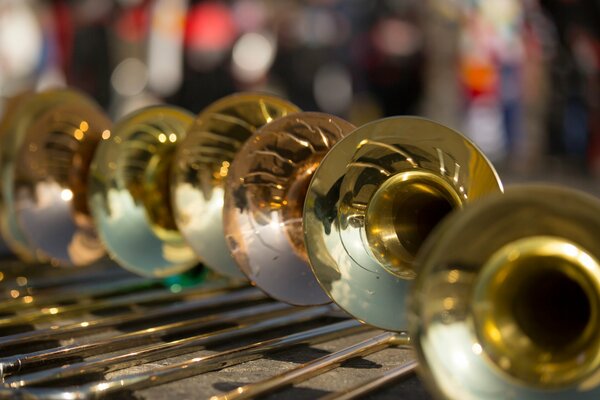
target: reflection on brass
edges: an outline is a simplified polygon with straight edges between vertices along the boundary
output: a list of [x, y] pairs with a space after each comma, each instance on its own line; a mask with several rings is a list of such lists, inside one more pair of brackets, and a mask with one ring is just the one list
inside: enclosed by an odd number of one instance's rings
[[184, 241], [174, 222], [169, 194], [170, 180], [170, 168], [177, 143], [182, 140], [193, 121], [193, 116], [186, 111], [172, 106], [153, 106], [133, 113], [120, 120], [109, 134], [103, 136], [92, 163], [89, 186], [90, 206], [100, 235], [110, 255], [122, 266], [140, 275], [159, 277], [173, 275], [189, 269], [198, 263], [197, 258], [190, 247]]
[[171, 185], [175, 221], [187, 241], [205, 264], [223, 274], [239, 278], [243, 277], [229, 253], [224, 237], [222, 215], [225, 181], [233, 158], [248, 138], [261, 126], [287, 114], [300, 111], [296, 106], [282, 99], [267, 94], [240, 93], [220, 99], [202, 111], [188, 131], [187, 137], [179, 144], [173, 167]]
[[104, 249], [96, 234], [87, 205], [87, 182], [89, 166], [96, 146], [104, 133], [110, 131], [111, 123], [97, 104], [83, 94], [73, 90], [52, 90], [40, 93], [23, 95], [9, 114], [2, 129], [2, 200], [2, 234], [14, 251], [28, 259], [49, 260], [56, 265], [86, 265], [100, 258], [104, 253]]
[[17, 112], [19, 105], [32, 93], [25, 92], [5, 100], [0, 121], [0, 181], [1, 185], [0, 190], [0, 234], [2, 243], [2, 250], [14, 253], [19, 256], [22, 260], [29, 262], [33, 262], [37, 260], [37, 256], [33, 250], [29, 248], [14, 218], [10, 218], [12, 214], [6, 212], [7, 208], [12, 207], [12, 200], [4, 195], [12, 187], [8, 184], [12, 171], [12, 151], [11, 136], [10, 132], [14, 132], [14, 118]]
[[324, 304], [331, 300], [323, 291], [310, 270], [303, 237], [302, 216], [305, 195], [312, 176], [321, 160], [334, 144], [354, 129], [353, 125], [332, 115], [306, 112], [285, 116], [264, 126], [244, 144], [230, 166], [225, 193], [224, 214], [225, 238], [235, 260], [247, 277], [257, 286], [276, 299], [298, 305]]
[[433, 228], [451, 211], [488, 194], [502, 192], [502, 186], [491, 164], [473, 144], [457, 132], [426, 119], [411, 117], [395, 117], [380, 120], [364, 125], [345, 137], [327, 154], [315, 173], [307, 193], [304, 211], [305, 240], [313, 271], [323, 288], [339, 306], [358, 319], [381, 328], [392, 330], [407, 330], [406, 306], [409, 287], [418, 269], [415, 257], [425, 239]]
[[507, 397], [518, 399], [596, 399], [600, 394], [600, 251], [598, 244], [600, 233], [600, 204], [598, 200], [573, 190], [544, 186], [513, 188], [504, 195], [485, 199], [448, 218], [424, 246], [419, 257], [420, 270], [414, 284], [410, 307], [411, 332], [425, 380], [441, 398], [461, 399], [465, 398], [494, 399]]

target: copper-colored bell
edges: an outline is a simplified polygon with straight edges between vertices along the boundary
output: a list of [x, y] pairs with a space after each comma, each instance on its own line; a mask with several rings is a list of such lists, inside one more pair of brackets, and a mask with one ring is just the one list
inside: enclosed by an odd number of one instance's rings
[[251, 93], [240, 93], [220, 99], [202, 111], [188, 131], [187, 136], [178, 146], [172, 173], [172, 202], [176, 223], [185, 238], [204, 264], [223, 274], [238, 278], [244, 277], [230, 255], [224, 236], [222, 219], [225, 184], [231, 163], [243, 144], [261, 126], [288, 114], [300, 111], [295, 105], [272, 95]]
[[226, 241], [236, 262], [251, 282], [276, 299], [298, 305], [322, 304], [331, 301], [319, 285], [308, 264], [308, 257], [304, 243], [302, 216], [305, 194], [313, 174], [325, 154], [345, 135], [354, 129], [353, 125], [340, 118], [328, 114], [305, 112], [282, 117], [262, 127], [244, 144], [230, 165], [225, 192], [224, 223]]

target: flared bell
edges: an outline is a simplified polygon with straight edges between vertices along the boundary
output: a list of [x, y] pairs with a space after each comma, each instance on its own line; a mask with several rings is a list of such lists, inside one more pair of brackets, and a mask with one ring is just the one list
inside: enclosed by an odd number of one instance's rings
[[201, 112], [189, 130], [186, 138], [179, 144], [172, 173], [172, 201], [176, 223], [183, 235], [205, 265], [222, 274], [237, 278], [244, 277], [231, 256], [224, 237], [223, 226], [223, 209], [225, 182], [232, 161], [244, 142], [262, 126], [282, 116], [300, 111], [296, 106], [280, 98], [266, 94], [240, 93], [225, 97], [215, 102]]
[[177, 143], [184, 138], [187, 130], [193, 122], [193, 115], [185, 110], [171, 106], [152, 106], [132, 113], [122, 118], [98, 146], [91, 166], [89, 186], [89, 203], [99, 234], [111, 257], [125, 268], [137, 274], [152, 277], [163, 277], [178, 274], [195, 266], [199, 262], [193, 251], [185, 242], [174, 221], [169, 195], [170, 171]]
[[236, 262], [250, 281], [271, 296], [281, 301], [297, 305], [311, 305], [327, 303], [331, 301], [326, 293], [322, 290], [310, 268], [304, 242], [302, 215], [305, 196], [311, 178], [318, 165], [329, 149], [344, 136], [356, 128], [341, 118], [326, 114], [311, 112], [303, 112], [282, 117], [262, 127], [241, 147], [230, 166], [225, 187], [224, 217], [224, 228], [226, 241]]
[[384, 329], [399, 331], [408, 329], [406, 308], [408, 292], [416, 273], [415, 257], [420, 247], [433, 228], [451, 211], [491, 193], [502, 192], [502, 186], [492, 165], [472, 143], [460, 134], [444, 126], [425, 119], [413, 117], [393, 117], [375, 121], [360, 127], [337, 143], [325, 157], [315, 172], [307, 193], [304, 211], [305, 241], [313, 272], [324, 289], [341, 308], [358, 319]]
[[598, 399], [600, 395], [600, 278], [600, 201], [590, 196], [570, 189], [544, 186], [510, 188], [504, 196], [494, 196], [472, 205], [444, 221], [423, 247], [418, 260], [420, 269], [412, 290], [410, 305], [411, 334], [418, 356], [422, 375], [429, 386], [440, 398], [455, 399]]
[[[10, 146], [8, 142], [7, 136], [11, 130], [11, 126], [13, 123], [13, 118], [20, 102], [32, 93], [24, 92], [17, 95], [5, 99], [2, 112], [0, 119], [0, 175], [2, 184], [0, 188], [0, 255], [4, 257], [15, 254], [25, 261], [32, 261], [36, 260], [35, 253], [25, 245], [9, 236], [11, 229], [11, 221], [6, 218], [3, 210], [6, 202], [4, 199], [4, 179], [2, 171], [2, 158]], [[18, 228], [17, 224], [12, 223], [16, 230]], [[8, 242], [12, 242], [9, 246]]]
[[53, 265], [70, 266], [86, 265], [104, 256], [104, 247], [97, 236], [87, 203], [87, 181], [90, 162], [97, 144], [102, 136], [110, 132], [111, 122], [96, 103], [85, 95], [72, 89], [61, 89], [23, 95], [18, 101], [10, 115], [6, 133], [3, 137], [2, 169], [3, 181], [2, 233], [15, 252], [27, 259], [49, 260]]

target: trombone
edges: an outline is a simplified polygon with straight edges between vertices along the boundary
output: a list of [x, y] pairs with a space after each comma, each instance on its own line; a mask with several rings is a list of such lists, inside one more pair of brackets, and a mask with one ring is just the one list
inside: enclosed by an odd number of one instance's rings
[[0, 167], [2, 179], [2, 193], [0, 197], [0, 232], [12, 251], [27, 261], [49, 261], [52, 265], [73, 266], [86, 265], [103, 257], [104, 249], [95, 232], [87, 201], [87, 180], [90, 162], [97, 144], [103, 136], [110, 132], [111, 123], [96, 103], [83, 94], [70, 89], [57, 89], [35, 94], [24, 94], [9, 101], [9, 106], [1, 125], [2, 149], [0, 156]]
[[[497, 398], [500, 393], [519, 398], [597, 396], [599, 287], [594, 239], [599, 228], [591, 216], [598, 210], [598, 201], [565, 189], [536, 188], [514, 189], [501, 196], [502, 186], [494, 169], [477, 148], [455, 131], [425, 119], [406, 117], [384, 119], [356, 128], [336, 117], [313, 113], [295, 114], [291, 105], [275, 119], [254, 96], [248, 109], [268, 124], [248, 130], [240, 121], [242, 105], [234, 107], [235, 117], [222, 110], [228, 99], [196, 121], [170, 140], [174, 123], [147, 113], [143, 124], [132, 124], [131, 137], [142, 138], [154, 129], [153, 142], [108, 148], [103, 153], [125, 172], [106, 180], [109, 163], [95, 161], [92, 179], [105, 179], [95, 188], [104, 202], [117, 187], [128, 189], [134, 204], [170, 205], [155, 215], [154, 224], [147, 224], [157, 237], [173, 238], [174, 227], [193, 221], [177, 208], [194, 203], [189, 198], [204, 197], [206, 220], [202, 229], [208, 239], [200, 246], [201, 236], [184, 235], [189, 247], [227, 245], [250, 281], [278, 299], [301, 305], [301, 296], [282, 289], [312, 283], [318, 296], [309, 298], [307, 304], [323, 304], [329, 295], [342, 309], [361, 321], [399, 333], [384, 333], [268, 381], [236, 392], [256, 395], [330, 368], [349, 357], [391, 346], [415, 346], [422, 375], [439, 398]], [[81, 386], [70, 394], [97, 396], [157, 384], [238, 363], [298, 343], [310, 343], [368, 327], [353, 320], [204, 357], [122, 379]], [[250, 333], [331, 313], [331, 305], [279, 316], [290, 309], [274, 307], [219, 317], [246, 319], [255, 313], [270, 316], [268, 320], [249, 320]], [[60, 396], [69, 391], [28, 388], [47, 381], [59, 370], [49, 370], [36, 376], [6, 378], [7, 393], [31, 396]], [[182, 343], [147, 347], [142, 358], [156, 359], [196, 349], [211, 341], [237, 334], [226, 331], [212, 339], [198, 337]], [[120, 359], [107, 358], [72, 365], [67, 371], [104, 371], [138, 363], [135, 352]], [[371, 384], [376, 386], [415, 370], [416, 362], [410, 362]], [[163, 141], [180, 144], [164, 152], [172, 155], [151, 159], [163, 133]], [[224, 254], [198, 254], [212, 266], [228, 263]], [[544, 303], [557, 291], [564, 294], [566, 305], [559, 300], [550, 313]], [[265, 263], [268, 252], [296, 262]], [[66, 354], [88, 354], [89, 348], [73, 346]], [[221, 218], [225, 221], [222, 238], [211, 236], [209, 226], [219, 233]], [[183, 327], [166, 326], [158, 330], [166, 335]], [[107, 203], [94, 202], [91, 209], [106, 209]], [[138, 173], [145, 164], [153, 167], [152, 172]], [[213, 133], [210, 123], [227, 128]], [[261, 251], [247, 251], [258, 243], [264, 246]], [[268, 280], [275, 272], [280, 276], [273, 283]], [[13, 360], [16, 365], [35, 358]], [[133, 197], [142, 192], [156, 197]], [[153, 267], [147, 275], [160, 276]], [[364, 393], [358, 388], [347, 396]], [[190, 321], [191, 326], [208, 322]], [[177, 111], [164, 107], [165, 114]]]

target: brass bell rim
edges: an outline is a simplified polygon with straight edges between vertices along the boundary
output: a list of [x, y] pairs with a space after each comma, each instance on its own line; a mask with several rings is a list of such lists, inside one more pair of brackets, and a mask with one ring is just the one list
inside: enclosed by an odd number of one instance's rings
[[[232, 255], [241, 271], [251, 283], [275, 299], [292, 305], [303, 306], [323, 305], [331, 302], [330, 297], [324, 292], [311, 271], [304, 243], [304, 235], [301, 226], [305, 192], [320, 161], [340, 138], [354, 130], [355, 126], [341, 118], [327, 113], [309, 111], [288, 114], [260, 127], [254, 135], [245, 142], [231, 164], [226, 185], [223, 223], [225, 236]], [[278, 179], [267, 191], [272, 196], [266, 199], [260, 186], [254, 186], [256, 193], [247, 195], [246, 189], [253, 186], [253, 179], [262, 179], [265, 166], [264, 162], [272, 157], [287, 166], [289, 171], [276, 173], [273, 169], [269, 173], [269, 179]], [[243, 200], [243, 211], [239, 206]], [[277, 237], [270, 236], [275, 231]], [[262, 249], [257, 252], [254, 247]]]
[[[410, 333], [420, 365], [421, 375], [429, 389], [442, 399], [471, 398], [492, 399], [509, 392], [514, 398], [545, 399], [596, 398], [600, 392], [598, 377], [600, 369], [600, 338], [597, 333], [600, 322], [600, 252], [593, 244], [593, 232], [600, 233], [600, 217], [589, 217], [600, 211], [600, 203], [592, 196], [575, 190], [546, 184], [534, 184], [526, 186], [516, 185], [507, 190], [504, 195], [494, 195], [473, 204], [447, 218], [425, 244], [419, 256], [421, 274], [417, 276], [410, 297]], [[510, 337], [504, 348], [512, 345], [511, 353], [502, 353], [489, 344], [481, 330], [490, 326], [482, 318], [481, 313], [490, 312], [489, 305], [501, 298], [485, 291], [493, 289], [488, 282], [499, 277], [505, 279], [503, 285], [496, 285], [507, 293], [514, 289], [516, 300], [524, 301], [528, 299], [518, 287], [520, 281], [509, 278], [512, 272], [499, 264], [511, 259], [521, 269], [532, 268], [532, 278], [525, 277], [524, 282], [544, 283], [535, 272], [538, 263], [551, 281], [558, 275], [551, 274], [553, 268], [569, 268], [573, 265], [583, 267], [578, 271], [567, 271], [563, 275], [587, 287], [575, 292], [575, 305], [580, 298], [593, 303], [584, 324], [568, 337], [578, 334], [579, 343], [556, 345], [566, 353], [553, 355], [539, 351], [531, 353], [521, 346], [523, 334]], [[495, 259], [479, 262], [481, 254], [456, 257], [466, 249], [460, 242], [469, 241], [470, 248], [479, 248], [482, 243], [489, 243], [483, 253], [494, 254]], [[553, 303], [544, 290], [536, 292], [525, 286], [531, 295]], [[562, 261], [556, 265], [556, 255], [565, 248], [570, 249]], [[548, 318], [542, 316], [541, 322], [552, 321], [556, 315], [547, 309]], [[511, 214], [510, 221], [505, 217], [491, 221], [490, 215]], [[530, 360], [522, 361], [532, 354], [542, 360], [538, 365]], [[523, 368], [513, 365], [519, 361], [534, 372], [525, 373]], [[500, 238], [498, 232], [512, 230], [509, 235]], [[578, 356], [577, 351], [586, 346], [587, 354]], [[499, 332], [512, 332], [502, 326]], [[471, 227], [472, 234], [462, 234]], [[575, 227], [582, 228], [577, 234]]]
[[[296, 105], [274, 94], [257, 91], [233, 93], [217, 100], [201, 110], [188, 130], [188, 135], [178, 146], [175, 157], [177, 161], [172, 168], [172, 180], [175, 184], [169, 189], [175, 215], [175, 221], [186, 242], [193, 250], [198, 258], [209, 268], [225, 276], [236, 279], [247, 279], [239, 269], [233, 258], [229, 255], [223, 228], [222, 218], [225, 189], [224, 185], [231, 162], [245, 141], [250, 137], [262, 126], [277, 118], [278, 114], [285, 115], [302, 111]], [[208, 188], [211, 194], [207, 197], [204, 192], [208, 187], [202, 187], [199, 177], [194, 183], [185, 179], [186, 157], [185, 152], [202, 150], [198, 143], [203, 141], [218, 142], [223, 139], [233, 148], [230, 155], [220, 157], [220, 171], [216, 171], [219, 175], [220, 182]], [[224, 136], [219, 132], [201, 131], [210, 135], [202, 137], [193, 131], [206, 130], [215, 117], [221, 121], [238, 124], [250, 133], [243, 140], [233, 135]], [[193, 211], [187, 210], [179, 199], [185, 196], [177, 193], [186, 185], [191, 187], [193, 193], [189, 194], [197, 206]], [[258, 104], [264, 121], [252, 121], [259, 119], [255, 117], [234, 116], [236, 113], [250, 110]], [[189, 223], [199, 212], [205, 216], [205, 221], [200, 228]], [[205, 168], [207, 174], [213, 173], [209, 168]], [[231, 115], [223, 112], [231, 108]], [[269, 114], [269, 108], [274, 115]], [[193, 157], [197, 160], [197, 155]]]
[[15, 204], [13, 182], [16, 175], [15, 165], [26, 141], [28, 132], [39, 117], [47, 115], [53, 108], [66, 106], [79, 107], [89, 106], [89, 109], [104, 117], [102, 110], [88, 95], [76, 89], [70, 88], [52, 88], [38, 92], [25, 92], [14, 97], [14, 110], [3, 119], [3, 128], [12, 132], [8, 135], [2, 134], [2, 154], [0, 154], [1, 172], [3, 176], [2, 199], [0, 203], [0, 213], [5, 214], [0, 225], [0, 230], [3, 238], [10, 250], [25, 262], [34, 263], [43, 263], [50, 262], [53, 266], [66, 267], [74, 266], [69, 262], [64, 262], [54, 257], [31, 240], [31, 236], [23, 227], [22, 221]]
[[[262, 91], [245, 91], [241, 92], [236, 92], [220, 98], [211, 103], [200, 111], [195, 118], [197, 124], [204, 119], [211, 117], [215, 112], [222, 109], [227, 103], [236, 102], [236, 103], [251, 102], [258, 97], [266, 99], [272, 104], [282, 108], [288, 108], [292, 106], [297, 110], [294, 112], [302, 112], [296, 105], [285, 99], [275, 94]], [[273, 118], [266, 117], [267, 123], [271, 122]]]
[[[166, 229], [153, 221], [146, 204], [146, 197], [144, 197], [143, 204], [138, 206], [131, 192], [127, 187], [123, 176], [116, 177], [119, 173], [123, 175], [123, 166], [119, 167], [114, 161], [109, 161], [111, 150], [117, 150], [109, 146], [122, 148], [127, 143], [133, 149], [153, 154], [141, 173], [135, 176], [144, 186], [156, 184], [155, 168], [148, 172], [147, 167], [157, 167], [159, 163], [167, 168], [163, 178], [168, 180], [170, 176], [168, 172], [171, 165], [176, 143], [180, 140], [194, 120], [193, 114], [180, 107], [169, 105], [152, 105], [134, 111], [124, 116], [115, 123], [109, 137], [99, 144], [90, 168], [88, 203], [97, 227], [98, 234], [105, 246], [108, 256], [122, 267], [140, 276], [162, 278], [182, 273], [198, 265], [199, 261], [180, 233], [173, 229]], [[95, 197], [105, 195], [107, 204], [109, 203], [108, 194], [113, 188], [113, 180], [127, 198], [127, 203], [131, 202], [142, 220], [140, 228], [144, 233], [135, 238], [139, 251], [126, 255], [127, 251], [121, 248], [117, 251], [111, 238], [120, 228], [107, 228], [103, 226], [103, 200]], [[148, 126], [164, 119], [180, 127], [171, 127], [163, 132], [154, 126], [148, 134], [158, 133], [149, 143], [137, 142], [132, 137], [136, 132], [136, 126]], [[144, 243], [148, 238], [156, 246], [164, 248], [158, 256], [148, 263], [138, 262], [138, 256], [144, 253], [144, 248], [151, 247], [150, 243]], [[131, 214], [122, 214], [118, 220], [126, 224], [132, 223]], [[177, 253], [174, 259], [168, 254], [169, 250]], [[150, 263], [154, 264], [150, 267], [144, 266]], [[170, 148], [161, 148], [161, 144]], [[163, 196], [169, 196], [168, 190]], [[116, 155], [123, 152], [115, 151]], [[141, 236], [147, 238], [142, 241]]]
[[[510, 374], [530, 384], [546, 388], [568, 386], [584, 379], [600, 367], [600, 339], [596, 338], [599, 327], [600, 315], [600, 262], [575, 243], [555, 236], [534, 236], [512, 241], [496, 251], [483, 266], [472, 296], [472, 304], [491, 303], [505, 305], [501, 302], [503, 297], [514, 297], [516, 302], [520, 299], [532, 301], [537, 289], [531, 285], [531, 281], [538, 280], [538, 285], [543, 284], [543, 274], [551, 277], [555, 288], [563, 289], [563, 293], [555, 293], [556, 296], [569, 296], [578, 297], [576, 304], [587, 311], [586, 321], [571, 320], [572, 332], [566, 331], [562, 338], [555, 338], [551, 329], [535, 332], [536, 324], [549, 323], [543, 316], [527, 314], [519, 318], [500, 314], [495, 318], [487, 318], [493, 311], [485, 310], [480, 315], [474, 309], [473, 322], [478, 342], [482, 345], [486, 356], [495, 364], [507, 369], [516, 364], [520, 367]], [[501, 329], [503, 324], [510, 326], [510, 333], [502, 335]], [[518, 290], [523, 283], [527, 284], [526, 289]], [[546, 290], [539, 297], [550, 295]], [[523, 371], [533, 371], [526, 376]], [[565, 280], [562, 286], [558, 280]], [[548, 335], [552, 340], [544, 339]], [[497, 306], [501, 310], [505, 307]]]
[[[60, 93], [62, 100], [51, 106], [28, 125], [22, 145], [17, 155], [21, 160], [27, 157], [29, 152], [40, 150], [36, 138], [32, 138], [32, 129], [35, 134], [39, 125], [44, 123], [62, 125], [68, 124], [67, 119], [72, 118], [80, 122], [74, 130], [72, 139], [66, 131], [59, 131], [78, 146], [73, 152], [66, 182], [62, 182], [53, 175], [39, 176], [29, 167], [27, 171], [17, 171], [18, 179], [24, 180], [23, 175], [27, 176], [28, 184], [37, 185], [53, 185], [61, 191], [46, 196], [55, 200], [65, 200], [69, 220], [61, 218], [61, 224], [72, 224], [73, 236], [66, 242], [47, 244], [48, 237], [38, 237], [39, 227], [48, 224], [37, 221], [31, 221], [26, 218], [23, 209], [17, 211], [16, 219], [28, 242], [39, 258], [46, 260], [55, 267], [70, 268], [84, 267], [105, 257], [104, 247], [100, 242], [87, 203], [87, 192], [82, 185], [86, 185], [89, 163], [103, 132], [111, 129], [111, 122], [100, 107], [91, 97], [81, 91], [69, 88], [49, 91], [54, 96]], [[80, 245], [92, 247], [87, 255], [70, 254], [69, 247], [75, 246], [78, 236], [82, 241]], [[48, 215], [56, 210], [37, 210], [37, 214]], [[61, 121], [56, 117], [57, 113], [65, 117]], [[44, 158], [52, 158], [47, 153]], [[27, 161], [28, 166], [32, 163]], [[34, 156], [40, 158], [39, 154]], [[55, 237], [54, 233], [49, 235]]]
[[[426, 118], [407, 116], [396, 116], [373, 121], [358, 128], [336, 144], [325, 157], [312, 178], [304, 210], [305, 238], [309, 252], [311, 268], [321, 285], [339, 307], [357, 319], [382, 329], [400, 331], [408, 329], [407, 315], [403, 309], [407, 303], [408, 292], [411, 285], [411, 279], [402, 278], [389, 272], [377, 262], [369, 247], [364, 245], [364, 232], [358, 232], [344, 239], [344, 230], [329, 234], [325, 232], [323, 222], [315, 212], [315, 203], [347, 178], [347, 172], [354, 153], [374, 142], [376, 147], [398, 153], [398, 158], [404, 159], [405, 167], [391, 172], [390, 177], [397, 173], [410, 171], [428, 162], [427, 168], [433, 173], [443, 171], [445, 180], [456, 187], [457, 195], [462, 197], [464, 202], [469, 202], [488, 193], [501, 192], [503, 188], [497, 173], [488, 159], [473, 143], [459, 132]], [[336, 200], [335, 207], [330, 204], [326, 210], [316, 210], [323, 215], [335, 215], [335, 221], [339, 221], [340, 200], [343, 194], [334, 195]], [[425, 148], [431, 150], [427, 154], [433, 161], [419, 159], [405, 151], [411, 146], [421, 151]], [[469, 186], [463, 180], [464, 176], [474, 177], [481, 180], [478, 185]], [[449, 148], [458, 155], [449, 156], [445, 151]], [[368, 165], [364, 168], [383, 169], [376, 165]], [[359, 264], [368, 259], [369, 266]], [[392, 143], [376, 143], [388, 139]]]

